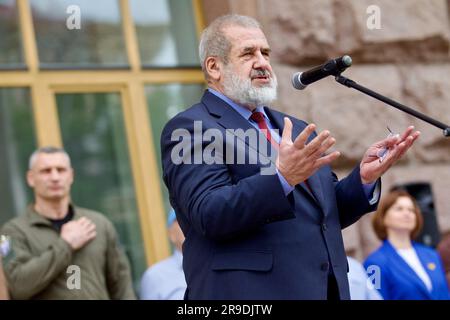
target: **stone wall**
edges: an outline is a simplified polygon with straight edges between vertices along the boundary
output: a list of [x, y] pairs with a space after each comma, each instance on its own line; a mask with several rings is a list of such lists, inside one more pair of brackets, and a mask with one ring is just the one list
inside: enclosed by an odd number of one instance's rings
[[[419, 181], [432, 183], [439, 226], [442, 232], [450, 230], [450, 138], [444, 138], [440, 129], [436, 128], [354, 90], [340, 85], [331, 77], [318, 82], [301, 91], [294, 90], [289, 82], [292, 74], [344, 54], [349, 54], [354, 62], [344, 75], [369, 88], [396, 100], [445, 123], [450, 124], [450, 41], [449, 13], [450, 1], [440, 0], [290, 0], [226, 1], [204, 0], [204, 6], [208, 22], [219, 14], [231, 12], [254, 16], [262, 23], [273, 51], [273, 63], [280, 85], [279, 109], [318, 125], [319, 130], [328, 129], [337, 138], [336, 149], [342, 151], [342, 156], [334, 165], [335, 170], [342, 178], [355, 166], [368, 146], [388, 135], [387, 126], [398, 133], [411, 124], [422, 131], [422, 135], [407, 157], [390, 170], [383, 178], [383, 191], [395, 184]], [[371, 228], [370, 215], [343, 231], [347, 248], [355, 251], [357, 258], [362, 259], [379, 244]], [[381, 28], [370, 30], [367, 25], [374, 11], [366, 12], [369, 5], [376, 5], [380, 10]], [[221, 2], [221, 7], [213, 4]]]

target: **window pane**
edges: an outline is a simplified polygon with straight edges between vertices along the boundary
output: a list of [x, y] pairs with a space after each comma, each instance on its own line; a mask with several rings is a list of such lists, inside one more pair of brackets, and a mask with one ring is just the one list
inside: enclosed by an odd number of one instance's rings
[[75, 178], [72, 190], [72, 197], [75, 204], [80, 206], [99, 211], [107, 216], [115, 226], [132, 267], [132, 272], [135, 288], [146, 266], [146, 262], [133, 182], [121, 104], [120, 95], [113, 93], [99, 94], [57, 94], [57, 102], [64, 146], [71, 157], [75, 173]]
[[15, 0], [0, 0], [0, 68], [9, 68], [24, 67], [21, 43], [21, 38], [19, 24], [18, 8], [17, 8]]
[[192, 5], [192, 1], [166, 0], [131, 0], [130, 2], [133, 18], [136, 28], [142, 65], [146, 66], [167, 67], [198, 66], [199, 64], [197, 50], [198, 42]]
[[121, 19], [118, 1], [114, 0], [30, 0], [41, 67], [77, 67], [82, 68], [123, 66], [128, 65], [121, 23]]
[[[157, 154], [158, 167], [160, 171], [159, 177], [162, 177], [160, 138], [164, 126], [168, 121], [170, 119], [178, 113], [200, 101], [204, 88], [204, 84], [190, 84], [188, 85], [174, 84], [168, 85], [147, 85], [145, 88], [151, 122], [153, 141]], [[164, 198], [166, 213], [170, 210], [170, 204], [167, 189], [161, 178], [160, 182], [161, 188]]]
[[27, 188], [25, 177], [28, 166], [28, 158], [36, 147], [36, 143], [34, 133], [34, 127], [29, 90], [25, 88], [0, 88], [0, 205], [0, 226], [8, 220], [16, 216], [25, 212], [27, 204], [31, 202], [33, 198], [31, 189]]

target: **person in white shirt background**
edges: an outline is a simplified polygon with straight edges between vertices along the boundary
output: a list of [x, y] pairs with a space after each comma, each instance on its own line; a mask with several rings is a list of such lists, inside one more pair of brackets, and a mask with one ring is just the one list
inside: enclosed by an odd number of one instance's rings
[[383, 300], [380, 294], [372, 283], [368, 276], [367, 272], [364, 267], [359, 261], [352, 257], [348, 255], [347, 259], [349, 267], [348, 275], [350, 294], [351, 300]]
[[174, 250], [172, 256], [153, 265], [146, 270], [141, 280], [140, 295], [140, 299], [145, 300], [183, 300], [186, 287], [186, 283], [182, 265], [182, 247], [185, 237], [176, 219], [176, 214], [172, 208], [168, 215], [167, 225], [169, 238], [174, 247]]

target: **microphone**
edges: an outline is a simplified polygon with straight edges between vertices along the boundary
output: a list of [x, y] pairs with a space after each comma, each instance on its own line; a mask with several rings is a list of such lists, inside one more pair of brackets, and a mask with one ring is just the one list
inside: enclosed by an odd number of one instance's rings
[[292, 84], [295, 89], [302, 90], [306, 88], [310, 84], [330, 75], [336, 76], [343, 72], [344, 70], [352, 65], [352, 60], [350, 56], [344, 54], [344, 56], [330, 60], [325, 63], [310, 70], [303, 72], [298, 72], [293, 75], [291, 80]]

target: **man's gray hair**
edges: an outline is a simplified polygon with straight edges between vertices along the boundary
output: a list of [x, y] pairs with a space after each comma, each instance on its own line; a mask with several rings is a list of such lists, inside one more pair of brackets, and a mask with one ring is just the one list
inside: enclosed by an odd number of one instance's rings
[[206, 79], [208, 78], [205, 63], [207, 58], [213, 56], [218, 57], [226, 64], [228, 63], [229, 55], [231, 48], [231, 44], [224, 33], [224, 28], [230, 26], [238, 26], [248, 28], [257, 28], [261, 29], [261, 25], [258, 21], [251, 17], [234, 14], [228, 14], [220, 17], [216, 19], [202, 32], [199, 47], [199, 55], [202, 68]]
[[42, 153], [49, 154], [61, 153], [65, 155], [68, 158], [69, 162], [69, 166], [71, 166], [71, 163], [70, 158], [67, 152], [62, 148], [50, 146], [45, 146], [47, 147], [43, 147], [39, 148], [32, 153], [29, 159], [29, 169], [31, 170], [35, 162], [38, 155], [38, 154]]

